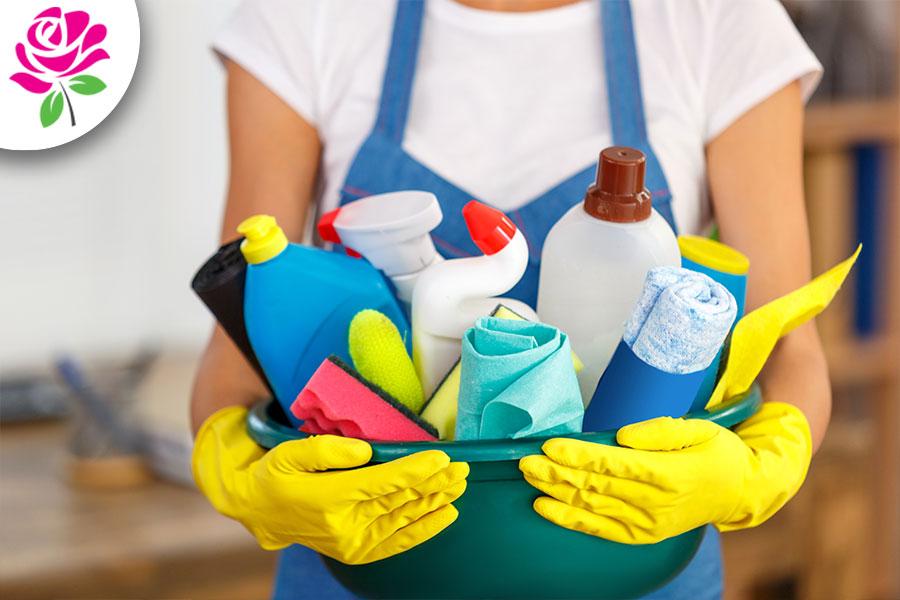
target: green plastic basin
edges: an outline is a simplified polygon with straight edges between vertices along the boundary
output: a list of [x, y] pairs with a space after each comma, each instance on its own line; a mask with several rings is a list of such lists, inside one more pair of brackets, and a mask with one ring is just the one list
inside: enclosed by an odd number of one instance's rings
[[[541, 494], [525, 482], [517, 466], [519, 458], [538, 453], [545, 438], [453, 442], [373, 443], [373, 463], [385, 462], [426, 449], [442, 449], [452, 460], [469, 462], [471, 470], [465, 494], [454, 503], [460, 514], [456, 522], [432, 539], [397, 556], [365, 565], [351, 566], [323, 557], [328, 569], [348, 589], [363, 598], [635, 598], [656, 589], [678, 574], [695, 555], [706, 529], [702, 527], [651, 545], [624, 545], [561, 528], [541, 518], [532, 509], [533, 500]], [[248, 430], [253, 440], [269, 449], [282, 442], [306, 436], [274, 418], [268, 402], [252, 408], [248, 418]], [[762, 400], [756, 385], [748, 393], [710, 411], [693, 412], [689, 417], [707, 419], [730, 428], [756, 412]], [[614, 431], [564, 436], [614, 446]]]

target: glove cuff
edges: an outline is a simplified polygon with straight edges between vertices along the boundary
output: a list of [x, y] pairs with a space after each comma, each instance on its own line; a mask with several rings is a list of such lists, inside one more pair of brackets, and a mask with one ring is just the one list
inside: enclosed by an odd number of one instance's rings
[[735, 432], [747, 445], [751, 453], [744, 489], [738, 505], [729, 517], [715, 524], [720, 531], [738, 530], [753, 527], [767, 520], [794, 496], [803, 484], [810, 464], [812, 453], [812, 444], [810, 428], [804, 413], [794, 405], [780, 402], [766, 402], [756, 414], [736, 428]]
[[[197, 433], [193, 447], [191, 465], [193, 478], [197, 487], [218, 511], [229, 516], [237, 479], [240, 475], [237, 462], [231, 454], [232, 446], [246, 446], [248, 441], [255, 450], [254, 454], [263, 452], [250, 439], [244, 428], [244, 424], [248, 410], [243, 406], [228, 406], [215, 412], [204, 421]], [[248, 458], [245, 451], [238, 451], [239, 457]]]
[[232, 405], [219, 409], [207, 417], [201, 425], [195, 437], [195, 449], [199, 443], [201, 438], [205, 436], [208, 431], [218, 423], [227, 419], [238, 418], [244, 418], [248, 412], [247, 407], [240, 405]]

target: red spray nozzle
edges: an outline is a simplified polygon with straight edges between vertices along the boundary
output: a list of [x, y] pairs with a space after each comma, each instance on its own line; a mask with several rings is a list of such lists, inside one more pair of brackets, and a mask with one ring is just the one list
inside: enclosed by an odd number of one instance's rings
[[[340, 236], [334, 224], [341, 210], [340, 207], [322, 215], [317, 225], [317, 229], [320, 237], [324, 241], [338, 244], [342, 243]], [[356, 258], [360, 258], [361, 254], [346, 246], [344, 246], [345, 252], [350, 256]]]
[[516, 233], [516, 227], [510, 219], [502, 212], [476, 201], [472, 200], [465, 205], [462, 211], [471, 239], [480, 250], [486, 255], [492, 255], [505, 248]]
[[341, 243], [340, 237], [334, 226], [334, 223], [342, 208], [337, 208], [322, 215], [317, 225], [318, 232], [323, 241], [334, 243]]

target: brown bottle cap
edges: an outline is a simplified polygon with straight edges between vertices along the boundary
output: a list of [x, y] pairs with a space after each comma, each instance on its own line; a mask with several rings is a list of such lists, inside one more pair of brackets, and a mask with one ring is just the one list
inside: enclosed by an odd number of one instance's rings
[[628, 223], [642, 221], [650, 217], [652, 205], [650, 192], [644, 187], [645, 166], [646, 160], [644, 153], [636, 149], [620, 146], [613, 146], [603, 150], [600, 155], [596, 182], [588, 188], [584, 201], [584, 210], [590, 215], [601, 220], [620, 223]]

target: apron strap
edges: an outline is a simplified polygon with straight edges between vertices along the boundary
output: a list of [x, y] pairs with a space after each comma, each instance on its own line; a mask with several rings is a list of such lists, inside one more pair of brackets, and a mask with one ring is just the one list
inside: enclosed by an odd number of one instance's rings
[[398, 0], [397, 5], [390, 49], [385, 70], [376, 125], [376, 129], [399, 145], [402, 141], [407, 119], [418, 52], [424, 9], [424, 0]]
[[[630, 0], [600, 0], [601, 26], [604, 50], [606, 84], [613, 144], [638, 148], [647, 156], [646, 181], [653, 200], [653, 205], [677, 233], [671, 206], [671, 193], [660, 163], [650, 143], [647, 131]], [[375, 129], [399, 145], [402, 143], [409, 110], [424, 13], [424, 0], [398, 0], [395, 16], [390, 49], [385, 70]]]
[[601, 22], [608, 101], [613, 144], [639, 148], [646, 156], [646, 186], [651, 193], [654, 208], [661, 214], [677, 234], [677, 230], [671, 208], [671, 193], [660, 163], [650, 143], [647, 131], [632, 17], [631, 6], [629, 0], [601, 0]]

